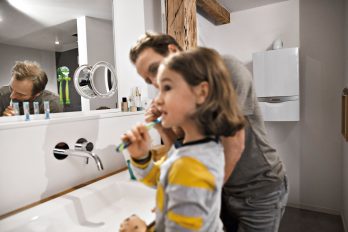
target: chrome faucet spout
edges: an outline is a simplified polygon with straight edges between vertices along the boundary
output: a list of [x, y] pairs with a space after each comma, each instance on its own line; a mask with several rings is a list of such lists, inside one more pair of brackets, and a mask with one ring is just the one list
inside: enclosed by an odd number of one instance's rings
[[92, 158], [95, 162], [99, 171], [104, 170], [102, 162], [98, 155], [89, 151], [81, 150], [67, 149], [63, 149], [55, 148], [54, 147], [53, 152], [55, 155], [72, 156], [84, 158], [86, 159], [86, 163], [88, 163], [89, 158]]
[[96, 164], [99, 171], [100, 171], [104, 169], [102, 162], [98, 155], [95, 154], [91, 152], [87, 152], [91, 154], [90, 155], [94, 160]]

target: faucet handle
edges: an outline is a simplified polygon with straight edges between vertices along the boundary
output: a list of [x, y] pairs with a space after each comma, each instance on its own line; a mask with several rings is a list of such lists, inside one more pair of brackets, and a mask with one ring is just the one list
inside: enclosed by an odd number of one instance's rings
[[79, 138], [75, 144], [75, 150], [89, 151], [90, 153], [93, 150], [94, 146], [92, 142], [88, 142], [86, 139], [82, 138], [80, 138], [80, 140]]

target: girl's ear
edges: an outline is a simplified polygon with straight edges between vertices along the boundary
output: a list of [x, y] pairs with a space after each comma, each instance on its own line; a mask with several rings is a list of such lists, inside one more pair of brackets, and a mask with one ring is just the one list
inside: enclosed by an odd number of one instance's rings
[[209, 91], [209, 86], [208, 82], [204, 81], [195, 87], [194, 88], [194, 92], [195, 92], [197, 104], [203, 104], [205, 101], [208, 95]]

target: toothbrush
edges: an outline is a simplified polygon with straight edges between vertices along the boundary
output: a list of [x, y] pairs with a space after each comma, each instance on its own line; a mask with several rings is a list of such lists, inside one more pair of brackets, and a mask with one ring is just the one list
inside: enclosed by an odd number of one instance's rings
[[[119, 152], [123, 152], [123, 150], [127, 148], [131, 143], [130, 141], [125, 141], [127, 142], [123, 142], [116, 147], [116, 151]], [[150, 122], [145, 125], [146, 129], [148, 130], [152, 129], [155, 125], [161, 122], [161, 117], [158, 118], [154, 120], [155, 121]]]

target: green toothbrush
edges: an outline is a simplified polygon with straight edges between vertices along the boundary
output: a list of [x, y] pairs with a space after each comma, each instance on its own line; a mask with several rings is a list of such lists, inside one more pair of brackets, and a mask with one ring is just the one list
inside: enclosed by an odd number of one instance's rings
[[[123, 142], [116, 147], [116, 151], [119, 152], [123, 152], [123, 150], [127, 148], [131, 143], [130, 141], [125, 141], [127, 142]], [[145, 127], [146, 127], [148, 131], [149, 130], [155, 126], [157, 124], [161, 122], [161, 117], [158, 118], [153, 121], [146, 124]]]

